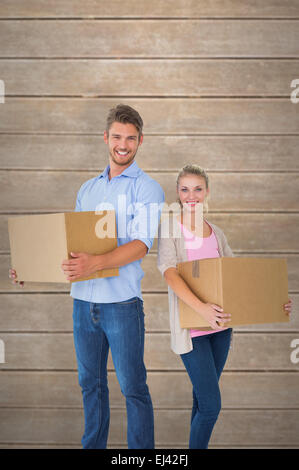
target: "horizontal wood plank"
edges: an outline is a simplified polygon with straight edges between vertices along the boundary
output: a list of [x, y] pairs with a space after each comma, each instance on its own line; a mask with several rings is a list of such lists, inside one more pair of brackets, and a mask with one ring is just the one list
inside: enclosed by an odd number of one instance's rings
[[[15, 293], [11, 292], [10, 294], [0, 294], [1, 308], [2, 312], [0, 316], [0, 332], [72, 332], [73, 326], [72, 318], [73, 300], [67, 293], [52, 294], [42, 293], [31, 294]], [[169, 332], [168, 297], [166, 293], [150, 294], [144, 291], [143, 295], [146, 327], [147, 332]], [[290, 297], [293, 303], [293, 310], [291, 316], [290, 321], [286, 323], [280, 323], [253, 325], [245, 326], [233, 329], [236, 331], [285, 331], [283, 332], [299, 331], [299, 294], [292, 294]], [[161, 280], [161, 288], [166, 289], [166, 282]]]
[[258, 0], [252, 1], [246, 4], [232, 0], [227, 0], [219, 2], [207, 2], [203, 0], [162, 0], [151, 0], [150, 4], [147, 0], [130, 0], [129, 5], [121, 0], [111, 0], [106, 3], [99, 0], [87, 0], [83, 3], [79, 0], [27, 0], [25, 4], [22, 0], [1, 0], [0, 18], [90, 18], [94, 17], [105, 18], [170, 18], [183, 18], [206, 17], [223, 18], [227, 17], [246, 18], [250, 17], [261, 18], [294, 18], [299, 17], [299, 6], [296, 0], [279, 1], [273, 0], [262, 2]]
[[[236, 446], [256, 445], [296, 446], [298, 442], [299, 422], [299, 410], [266, 410], [262, 413], [258, 410], [223, 410], [215, 426], [211, 440], [210, 445]], [[80, 440], [83, 433], [83, 410], [71, 410], [23, 409], [17, 408], [15, 409], [0, 409], [0, 419], [3, 424], [0, 429], [0, 442], [39, 443], [80, 444]], [[155, 412], [155, 431], [157, 444], [163, 445], [167, 448], [180, 444], [188, 447], [190, 413], [183, 410], [160, 410]], [[108, 447], [112, 444], [126, 444], [126, 419], [124, 410], [112, 410], [111, 417], [110, 433]]]
[[[15, 370], [20, 369], [29, 370], [76, 370], [76, 364], [72, 333], [1, 333], [1, 338], [5, 346], [5, 363], [1, 364], [1, 369]], [[290, 346], [293, 339], [297, 339], [298, 333], [235, 333], [234, 338], [234, 344], [226, 366], [226, 370], [263, 370], [272, 371], [279, 370], [284, 372], [298, 370], [298, 364], [291, 362], [291, 354], [294, 349]], [[145, 360], [148, 370], [183, 370], [183, 365], [179, 356], [170, 351], [170, 335], [163, 333], [147, 333], [145, 343]], [[113, 368], [110, 358], [108, 367]]]
[[[0, 106], [0, 133], [34, 133], [61, 134], [65, 133], [80, 134], [102, 134], [105, 128], [107, 115], [110, 108], [122, 102], [136, 108], [144, 120], [144, 132], [151, 134], [212, 134], [298, 134], [299, 122], [299, 115], [296, 105], [286, 98], [269, 99], [255, 98], [216, 99], [200, 98], [194, 98], [190, 99], [178, 98], [161, 99], [157, 98], [130, 98], [124, 99], [102, 98], [6, 98], [4, 105]], [[106, 153], [103, 162], [106, 162]]]
[[[0, 375], [0, 408], [7, 407], [76, 408], [82, 408], [82, 397], [76, 372], [33, 372], [5, 371], [1, 370]], [[299, 373], [281, 373], [223, 372], [220, 383], [222, 399], [222, 408], [227, 409], [243, 408], [250, 409], [261, 409], [274, 408], [287, 409], [298, 408], [299, 402], [298, 388], [299, 384]], [[186, 372], [167, 372], [167, 374], [159, 372], [149, 372], [147, 380], [153, 403], [154, 409], [190, 409], [192, 405], [192, 385]], [[108, 372], [110, 408], [126, 408], [125, 399], [121, 393], [115, 372]]]
[[[299, 201], [297, 189], [299, 185], [299, 173], [219, 173], [214, 172], [209, 175], [210, 197], [209, 209], [216, 211], [239, 211], [262, 212], [267, 211], [272, 212], [279, 211], [290, 212], [299, 210]], [[89, 179], [96, 177], [99, 173], [88, 172], [20, 171], [8, 171], [2, 170], [0, 174], [0, 196], [2, 203], [2, 211], [7, 212], [49, 212], [62, 212], [74, 210], [77, 192], [82, 184]], [[177, 173], [160, 173], [149, 173], [162, 187], [165, 192], [165, 200], [169, 205], [177, 200], [176, 185]], [[94, 200], [94, 208], [102, 201]]]
[[260, 57], [281, 58], [298, 57], [299, 30], [296, 22], [287, 20], [260, 21], [252, 20], [192, 20], [183, 22], [178, 20], [150, 20], [142, 22], [137, 20], [123, 20], [120, 27], [119, 21], [108, 20], [56, 21], [47, 20], [9, 21], [2, 20], [1, 24], [0, 37], [0, 57], [7, 58], [73, 58], [77, 57], [84, 58], [94, 57], [98, 58], [123, 57], [141, 58], [146, 57], [184, 57], [188, 58], [205, 57], [228, 57], [256, 58]]
[[[290, 102], [290, 85], [298, 70], [299, 19], [299, 5], [297, 0], [260, 2], [253, 0], [247, 5], [231, 0], [221, 2], [132, 0], [129, 6], [123, 1], [36, 0], [2, 0], [0, 15], [0, 67], [6, 93], [5, 104], [0, 107], [0, 171], [0, 197], [2, 204], [0, 219], [0, 339], [5, 348], [5, 363], [0, 365], [0, 448], [18, 447], [79, 448], [84, 425], [81, 391], [78, 382], [72, 330], [72, 299], [67, 285], [27, 283], [22, 291], [8, 280], [7, 271], [10, 263], [7, 224], [8, 214], [67, 211], [73, 209], [76, 193], [82, 182], [98, 174], [107, 165], [107, 147], [103, 144], [102, 135], [108, 110], [118, 102], [126, 102], [139, 110], [145, 122], [145, 144], [138, 153], [138, 161], [165, 189], [167, 203], [175, 200], [175, 177], [184, 155], [211, 171], [211, 198], [209, 219], [224, 229], [230, 244], [238, 256], [286, 257], [288, 261], [289, 290], [294, 293], [291, 323], [251, 326], [235, 329], [234, 342], [221, 380], [222, 410], [210, 443], [211, 448], [298, 447], [299, 421], [299, 367], [291, 360], [292, 342], [299, 334], [299, 247], [296, 235], [298, 231], [298, 161], [299, 117], [296, 106]], [[156, 267], [157, 240], [152, 251], [143, 261], [145, 276], [142, 282], [146, 317], [145, 359], [155, 414], [156, 448], [183, 448], [188, 446], [191, 406], [191, 384], [180, 358], [170, 350], [167, 286]], [[125, 403], [109, 356], [109, 382], [111, 405], [110, 448], [126, 448], [126, 420]]]
[[[45, 443], [41, 444], [19, 444], [7, 443], [1, 444], [0, 442], [0, 449], [4, 449], [8, 450], [15, 449], [80, 449], [82, 448], [79, 443], [77, 444], [49, 444]], [[120, 444], [111, 444], [108, 448], [112, 450], [115, 449], [127, 449], [125, 442]], [[246, 449], [256, 449], [257, 446], [243, 445], [234, 445], [234, 449], [238, 449], [242, 450]], [[172, 444], [170, 449], [179, 449], [188, 448], [187, 443], [185, 446]], [[224, 446], [210, 445], [209, 448], [212, 449], [227, 449], [231, 446]], [[263, 446], [261, 445], [257, 448], [262, 449], [276, 449], [275, 445], [271, 446], [272, 445]], [[295, 449], [299, 446], [281, 446], [284, 450], [291, 449]], [[165, 449], [165, 445], [156, 445], [154, 449]]]
[[[0, 443], [0, 449], [4, 449], [8, 450], [15, 449], [80, 449], [82, 448], [79, 442], [76, 446], [76, 444], [45, 444], [47, 443], [41, 444], [25, 444], [15, 443], [17, 444], [11, 443]], [[123, 446], [122, 444], [121, 448], [125, 448], [124, 444]], [[113, 449], [113, 446], [109, 448]]]
[[28, 96], [115, 96], [119, 97], [138, 96], [196, 96], [200, 97], [211, 96], [215, 97], [220, 96], [289, 96], [291, 92], [290, 84], [297, 75], [299, 61], [293, 60], [171, 60], [164, 59], [150, 60], [50, 60], [0, 60], [1, 78], [6, 83], [5, 96], [21, 95]]
[[[67, 284], [57, 283], [48, 283], [26, 282], [23, 288], [15, 285], [12, 282], [8, 277], [8, 272], [11, 265], [10, 260], [10, 256], [6, 255], [1, 255], [0, 274], [0, 292], [9, 292], [13, 293], [30, 292], [69, 292], [70, 288]], [[142, 288], [143, 292], [166, 292], [166, 284], [156, 266], [156, 255], [153, 254], [152, 259], [150, 254], [148, 255], [143, 262], [142, 266], [145, 274], [142, 284]], [[273, 253], [265, 255], [270, 258], [275, 257], [287, 259], [288, 275], [288, 284], [289, 292], [299, 292], [299, 255], [277, 254], [272, 254]], [[249, 254], [245, 256], [264, 257], [264, 254], [255, 253], [254, 255]]]
[[[229, 243], [236, 255], [241, 256], [242, 252], [251, 253], [249, 252], [265, 254], [275, 252], [286, 253], [295, 253], [299, 251], [297, 232], [299, 224], [299, 214], [267, 213], [262, 213], [258, 214], [250, 213], [231, 213], [225, 214], [209, 212], [207, 220], [217, 225], [223, 230], [227, 237]], [[8, 253], [10, 249], [8, 233], [8, 218], [12, 217], [16, 217], [16, 214], [4, 215], [0, 215], [0, 252]], [[152, 250], [149, 257], [145, 257], [143, 261], [145, 270], [149, 269], [150, 258], [151, 254], [157, 252], [157, 239], [155, 238]], [[155, 282], [153, 290], [161, 290]], [[157, 277], [155, 275], [153, 280]]]
[[[146, 171], [172, 171], [177, 172], [186, 162], [197, 162], [208, 171], [286, 171], [299, 171], [299, 159], [297, 158], [299, 145], [299, 136], [157, 136], [145, 135], [143, 145], [139, 148], [136, 160], [139, 166]], [[0, 134], [0, 169], [55, 170], [91, 170], [97, 172], [102, 171], [108, 162], [107, 148], [102, 136], [66, 135], [22, 135]], [[188, 156], [182, 162], [182, 155]]]

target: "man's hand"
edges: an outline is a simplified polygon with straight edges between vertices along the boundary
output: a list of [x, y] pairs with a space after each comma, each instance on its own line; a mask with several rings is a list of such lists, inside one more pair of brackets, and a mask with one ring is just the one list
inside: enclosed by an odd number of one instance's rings
[[67, 280], [74, 281], [82, 277], [86, 277], [100, 270], [120, 267], [126, 265], [142, 258], [146, 255], [148, 249], [145, 243], [137, 239], [136, 239], [118, 247], [111, 251], [100, 255], [93, 255], [85, 253], [75, 253], [71, 252], [72, 259], [63, 261], [61, 267], [67, 277]]
[[17, 278], [17, 274], [15, 270], [13, 269], [9, 269], [9, 278], [14, 280], [11, 282], [14, 284], [18, 284], [19, 286], [24, 287], [24, 281], [18, 281]]
[[85, 253], [77, 253], [71, 252], [72, 259], [62, 261], [62, 266], [61, 266], [64, 273], [69, 281], [74, 281], [82, 277], [86, 277], [94, 273], [98, 270], [98, 263], [99, 255], [93, 255]]

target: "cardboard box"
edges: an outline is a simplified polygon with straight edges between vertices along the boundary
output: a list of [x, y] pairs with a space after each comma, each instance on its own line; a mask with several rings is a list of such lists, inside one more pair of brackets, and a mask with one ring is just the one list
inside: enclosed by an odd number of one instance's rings
[[[204, 302], [214, 303], [222, 307], [225, 313], [231, 313], [231, 321], [224, 325], [228, 327], [264, 323], [288, 322], [289, 318], [283, 310], [283, 304], [288, 303], [288, 283], [286, 259], [221, 257], [181, 263], [178, 264], [178, 271], [194, 293]], [[209, 325], [200, 315], [179, 299], [180, 324], [182, 328], [211, 329]]]
[[[20, 216], [8, 219], [9, 234], [11, 253], [11, 267], [16, 270], [19, 281], [69, 283], [61, 268], [62, 261], [71, 258], [70, 252], [85, 252], [91, 254], [102, 254], [110, 251], [117, 247], [115, 211], [104, 211], [98, 214], [92, 210], [85, 212], [77, 212]], [[79, 280], [116, 276], [118, 275], [118, 268], [99, 271], [88, 277]], [[109, 237], [99, 238], [107, 235], [109, 229]]]

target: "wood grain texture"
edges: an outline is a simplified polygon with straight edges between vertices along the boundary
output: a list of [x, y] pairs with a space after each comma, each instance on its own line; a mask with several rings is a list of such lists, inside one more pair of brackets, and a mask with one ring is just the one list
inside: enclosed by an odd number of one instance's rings
[[[10, 256], [6, 255], [1, 255], [0, 274], [0, 292], [8, 292], [12, 293], [21, 292], [69, 292], [70, 288], [66, 284], [56, 283], [35, 283], [31, 282], [25, 283], [23, 288], [14, 285], [8, 277], [8, 272], [11, 265], [10, 260]], [[142, 281], [142, 290], [145, 292], [166, 292], [166, 285], [156, 267], [156, 258], [154, 254], [152, 258], [150, 254], [145, 260], [142, 266], [145, 273], [144, 279]], [[275, 257], [287, 259], [288, 275], [288, 284], [289, 292], [299, 292], [299, 258], [298, 254], [277, 254], [269, 253], [265, 255], [256, 252], [254, 255], [250, 254], [245, 256], [264, 257]]]
[[[298, 448], [299, 422], [299, 366], [291, 361], [292, 341], [299, 338], [299, 253], [298, 236], [299, 218], [298, 179], [299, 107], [290, 102], [291, 82], [297, 75], [299, 60], [299, 2], [295, 0], [276, 0], [241, 2], [233, 0], [163, 0], [102, 1], [98, 0], [2, 0], [0, 12], [0, 79], [5, 81], [5, 104], [0, 105], [0, 279], [0, 339], [4, 341], [6, 362], [0, 365], [0, 448], [79, 448], [84, 424], [81, 393], [78, 381], [72, 331], [72, 302], [67, 285], [27, 283], [22, 291], [7, 278], [10, 262], [6, 218], [14, 213], [39, 213], [72, 210], [80, 184], [102, 171], [107, 163], [107, 149], [102, 138], [107, 112], [114, 105], [124, 102], [138, 109], [144, 120], [145, 141], [138, 153], [137, 162], [164, 186], [168, 202], [175, 199], [175, 179], [178, 169], [188, 161], [200, 164], [211, 173], [211, 199], [208, 219], [222, 228], [237, 256], [287, 257], [293, 312], [290, 323], [252, 326], [235, 329], [234, 344], [220, 382], [223, 408], [211, 439], [210, 448], [280, 448]], [[167, 286], [156, 267], [157, 240], [142, 264], [145, 274], [142, 285], [146, 318], [145, 358], [155, 413], [156, 448], [187, 448], [191, 408], [191, 385], [180, 358], [170, 350]], [[110, 448], [126, 448], [126, 420], [125, 403], [109, 356], [109, 379], [111, 406]]]
[[[287, 20], [260, 21], [252, 20], [192, 20], [188, 21], [172, 20], [150, 20], [146, 21], [130, 20], [124, 20], [120, 23], [112, 20], [52, 21], [47, 20], [41, 21], [32, 20], [24, 21], [3, 21], [1, 22], [0, 39], [0, 57], [5, 58], [86, 58], [93, 57], [97, 58], [124, 57], [134, 58], [153, 57], [182, 57], [187, 58], [226, 57], [257, 58], [261, 57], [280, 58], [298, 57], [299, 30], [296, 22]], [[76, 41], [79, 36], [81, 41]]]
[[251, 17], [258, 18], [299, 18], [299, 9], [297, 0], [286, 0], [282, 1], [270, 0], [263, 2], [256, 0], [246, 3], [230, 0], [216, 0], [209, 2], [202, 0], [163, 0], [150, 0], [130, 0], [129, 4], [120, 0], [112, 0], [105, 2], [98, 0], [87, 0], [83, 3], [79, 0], [29, 0], [25, 3], [21, 0], [1, 0], [0, 18], [90, 18], [94, 17], [105, 18], [154, 18], [189, 18], [200, 17], [229, 18], [247, 18]]
[[281, 98], [273, 99], [256, 99], [252, 98], [220, 99], [195, 98], [191, 99], [175, 98], [164, 99], [154, 98], [129, 98], [125, 99], [103, 98], [99, 99], [71, 98], [7, 98], [4, 105], [0, 106], [0, 133], [34, 133], [61, 134], [65, 133], [80, 134], [102, 134], [105, 128], [107, 115], [110, 108], [122, 102], [136, 108], [144, 120], [144, 132], [151, 134], [176, 134], [180, 135], [193, 134], [247, 134], [297, 134], [299, 126], [299, 114], [296, 106], [288, 99]]
[[[210, 190], [210, 209], [216, 211], [230, 211], [271, 212], [282, 211], [287, 212], [298, 211], [299, 207], [298, 187], [299, 183], [299, 173], [228, 173], [215, 173], [210, 174], [209, 180]], [[82, 184], [89, 179], [96, 177], [100, 173], [49, 171], [45, 172], [35, 171], [0, 171], [0, 197], [2, 201], [2, 206], [5, 212], [64, 212], [74, 210], [77, 192]], [[161, 173], [150, 174], [162, 187], [165, 192], [165, 200], [169, 205], [177, 200], [176, 188], [176, 180], [177, 174]], [[95, 201], [95, 207], [101, 201]]]
[[[20, 369], [29, 370], [76, 370], [76, 364], [72, 333], [1, 333], [1, 338], [5, 345], [5, 363], [1, 365], [1, 369], [16, 370]], [[290, 346], [293, 339], [296, 339], [296, 333], [243, 333], [234, 334], [234, 347], [229, 356], [225, 370], [248, 371], [298, 371], [298, 366], [291, 361], [290, 357], [293, 350]], [[146, 333], [145, 346], [145, 362], [148, 370], [183, 370], [183, 365], [179, 356], [170, 351], [170, 335], [166, 333]], [[110, 356], [109, 358], [109, 369], [113, 368]]]
[[[22, 293], [0, 294], [2, 313], [0, 317], [0, 332], [49, 332], [53, 333], [58, 332], [72, 332], [73, 326], [72, 318], [73, 300], [67, 293], [58, 293], [54, 294], [40, 293], [31, 294], [29, 293]], [[162, 287], [165, 291], [158, 294], [143, 293], [146, 330], [148, 332], [169, 332], [168, 298], [166, 293], [166, 284], [164, 281]], [[263, 331], [268, 332], [272, 331], [299, 332], [299, 294], [292, 294], [290, 297], [293, 303], [293, 311], [289, 322], [282, 324], [251, 325], [235, 328], [234, 331]]]
[[184, 96], [188, 97], [247, 96], [289, 96], [291, 92], [290, 84], [297, 75], [299, 61], [293, 60], [183, 60], [176, 59], [138, 60], [53, 60], [20, 60], [1, 60], [1, 78], [6, 84], [6, 96], [20, 95], [29, 96], [100, 96], [116, 96], [120, 97], [137, 96]]
[[[6, 450], [15, 449], [80, 449], [82, 448], [79, 443], [77, 444], [45, 444], [47, 443], [39, 444], [17, 444], [8, 443], [4, 444], [0, 444], [0, 449], [8, 449]], [[109, 449], [113, 450], [126, 449], [127, 447], [125, 443], [119, 444], [110, 444]], [[253, 449], [257, 448], [257, 446], [244, 445], [234, 445], [234, 449], [238, 449], [242, 450], [246, 449]], [[188, 448], [188, 445], [178, 445], [172, 444], [170, 449], [181, 449]], [[224, 446], [210, 445], [209, 448], [212, 449], [227, 449], [231, 446]], [[274, 445], [268, 445], [266, 446], [258, 446], [258, 448], [261, 449], [274, 449], [278, 448]], [[295, 446], [280, 446], [285, 450], [290, 449], [295, 449], [299, 447]], [[156, 445], [155, 449], [165, 449], [165, 445]]]
[[[298, 410], [266, 410], [262, 413], [258, 410], [223, 410], [215, 426], [210, 445], [226, 446], [245, 445], [258, 446], [298, 446], [298, 432], [299, 414]], [[0, 430], [0, 442], [30, 443], [65, 444], [69, 443], [79, 445], [83, 430], [83, 410], [63, 409], [65, 410], [29, 409], [16, 408], [14, 409], [0, 409], [0, 418], [3, 425]], [[174, 444], [187, 446], [189, 431], [190, 413], [183, 410], [172, 411], [160, 410], [155, 413], [156, 443], [170, 449]], [[111, 414], [110, 437], [108, 443], [108, 449], [111, 444], [126, 444], [126, 419], [124, 410], [113, 410]], [[170, 431], [176, 428], [176, 434]]]
[[[1, 370], [0, 375], [0, 408], [19, 407], [60, 408], [82, 408], [82, 399], [77, 372], [69, 372], [9, 371]], [[298, 392], [299, 378], [299, 373], [271, 372], [267, 373], [243, 372], [234, 373], [225, 371], [222, 376], [220, 384], [222, 397], [222, 409], [244, 408], [249, 409], [267, 409], [272, 408], [289, 409], [298, 408], [299, 400]], [[162, 409], [191, 409], [192, 403], [192, 386], [186, 371], [179, 372], [148, 372], [147, 381], [155, 410]], [[111, 409], [120, 408], [126, 408], [125, 399], [121, 393], [115, 372], [108, 372], [109, 392]]]
[[[207, 220], [217, 225], [223, 230], [227, 237], [229, 243], [235, 253], [239, 256], [244, 252], [265, 254], [274, 252], [285, 253], [294, 253], [298, 252], [298, 239], [297, 234], [299, 223], [299, 215], [295, 213], [226, 213], [228, 214], [208, 212]], [[8, 235], [8, 218], [17, 216], [15, 214], [3, 215], [0, 214], [0, 252], [7, 254], [10, 250]], [[155, 268], [149, 268], [149, 262], [153, 267], [155, 262], [150, 261], [150, 256], [157, 252], [157, 239], [155, 238], [152, 250], [148, 256], [144, 258], [145, 276], [147, 269], [151, 270]], [[157, 290], [157, 285], [155, 281], [156, 274], [153, 280], [155, 282], [153, 290]]]
[[[299, 145], [299, 136], [173, 136], [157, 136], [145, 135], [143, 145], [139, 148], [136, 158], [138, 165], [145, 171], [171, 171], [176, 172], [187, 162], [197, 162], [208, 171], [290, 171], [299, 171], [299, 161], [297, 157]], [[102, 171], [108, 162], [107, 148], [102, 136], [68, 135], [20, 135], [0, 134], [0, 169], [78, 170], [83, 171], [89, 170], [97, 172]], [[182, 155], [186, 155], [184, 161]]]

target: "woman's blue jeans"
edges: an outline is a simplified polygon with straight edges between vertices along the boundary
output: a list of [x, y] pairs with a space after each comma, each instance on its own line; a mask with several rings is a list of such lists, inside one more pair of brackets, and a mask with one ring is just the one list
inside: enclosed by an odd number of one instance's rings
[[221, 397], [219, 385], [219, 379], [225, 364], [228, 354], [230, 345], [232, 329], [230, 328], [220, 332], [192, 338], [193, 350], [185, 354], [180, 355], [191, 380], [193, 387], [193, 405], [191, 417], [191, 425], [189, 443], [189, 449], [207, 449], [211, 434], [221, 409]]
[[117, 378], [122, 392], [126, 399], [127, 417], [127, 434], [128, 448], [140, 449], [154, 448], [154, 420], [152, 402], [146, 382], [146, 371], [143, 360], [144, 352], [144, 320], [143, 301], [136, 297], [123, 302], [113, 303], [92, 303], [80, 300], [74, 298], [73, 319], [75, 348], [77, 360], [79, 381], [82, 390], [84, 411], [85, 427], [82, 443], [83, 448], [100, 449], [106, 448], [107, 442], [110, 416], [108, 382], [107, 377], [107, 363], [109, 348], [110, 347]]

